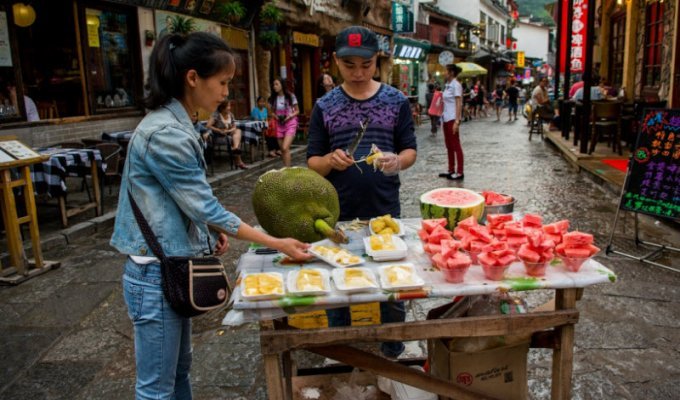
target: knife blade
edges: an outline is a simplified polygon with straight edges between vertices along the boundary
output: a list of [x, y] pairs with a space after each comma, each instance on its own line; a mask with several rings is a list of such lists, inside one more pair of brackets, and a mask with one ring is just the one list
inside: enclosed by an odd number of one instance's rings
[[357, 149], [359, 144], [363, 137], [368, 126], [369, 118], [366, 118], [362, 121], [360, 121], [360, 128], [357, 133], [355, 137], [348, 147], [345, 152], [348, 156], [352, 157]]

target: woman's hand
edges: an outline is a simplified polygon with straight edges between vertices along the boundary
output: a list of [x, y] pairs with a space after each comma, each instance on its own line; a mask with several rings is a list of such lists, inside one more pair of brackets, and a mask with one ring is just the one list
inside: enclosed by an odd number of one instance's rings
[[220, 233], [218, 239], [217, 244], [216, 244], [214, 253], [217, 257], [223, 254], [228, 250], [229, 246], [228, 238], [226, 234], [222, 233]]
[[328, 161], [331, 168], [339, 171], [343, 171], [352, 165], [354, 162], [353, 158], [347, 155], [345, 151], [341, 149], [337, 149], [328, 155]]
[[295, 239], [289, 238], [284, 238], [282, 239], [277, 239], [272, 247], [288, 256], [297, 261], [304, 261], [308, 260], [312, 258], [311, 254], [306, 251], [310, 246], [309, 244], [301, 242]]

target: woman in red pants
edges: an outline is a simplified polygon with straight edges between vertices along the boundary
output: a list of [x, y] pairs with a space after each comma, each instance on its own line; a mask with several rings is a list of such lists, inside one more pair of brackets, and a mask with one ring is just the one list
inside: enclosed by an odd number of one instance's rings
[[456, 78], [462, 69], [453, 63], [447, 66], [447, 81], [443, 92], [444, 106], [444, 110], [442, 115], [445, 144], [447, 149], [448, 157], [448, 172], [440, 173], [439, 176], [451, 180], [459, 180], [464, 178], [464, 166], [462, 146], [461, 147], [459, 127], [462, 117], [462, 87]]

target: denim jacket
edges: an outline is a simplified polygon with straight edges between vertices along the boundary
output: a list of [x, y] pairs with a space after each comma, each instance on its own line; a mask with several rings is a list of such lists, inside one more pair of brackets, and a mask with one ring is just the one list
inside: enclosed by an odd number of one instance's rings
[[205, 175], [205, 163], [200, 135], [195, 130], [188, 114], [180, 102], [174, 98], [170, 103], [146, 115], [137, 127], [129, 143], [126, 163], [122, 175], [118, 206], [113, 233], [110, 244], [122, 253], [134, 256], [153, 256], [136, 222], [128, 197], [128, 187], [167, 256], [195, 256], [209, 253], [216, 242], [207, 226], [221, 227], [229, 233], [235, 235], [242, 221], [236, 215], [224, 209], [212, 192]]

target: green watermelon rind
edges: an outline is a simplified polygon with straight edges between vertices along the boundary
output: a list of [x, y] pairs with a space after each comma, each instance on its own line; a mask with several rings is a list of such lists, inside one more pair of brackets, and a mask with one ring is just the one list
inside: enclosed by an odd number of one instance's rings
[[[477, 221], [481, 221], [485, 205], [484, 197], [470, 190], [458, 188], [441, 188], [429, 191], [420, 196], [420, 208], [422, 219], [443, 218], [447, 218], [447, 224], [446, 229], [453, 230], [459, 222], [468, 217], [474, 215]], [[478, 198], [478, 203], [464, 206], [444, 206], [430, 203], [423, 199], [435, 192], [436, 191], [444, 190], [448, 191], [453, 190], [458, 191], [462, 190]]]

